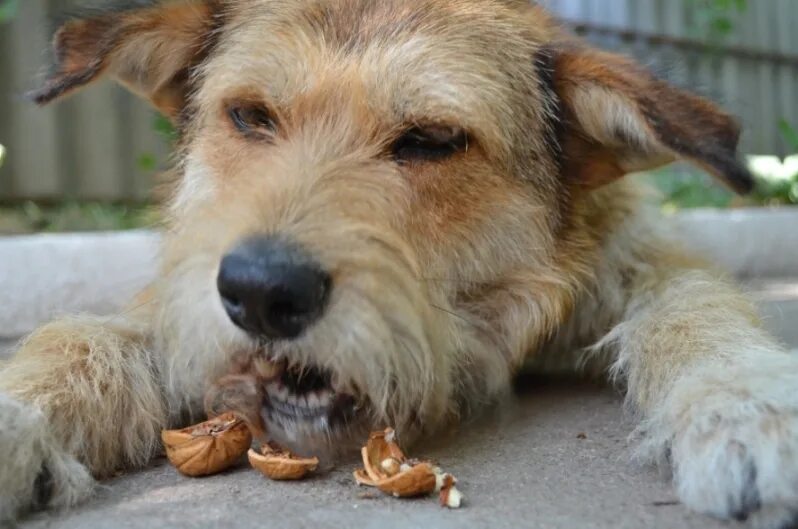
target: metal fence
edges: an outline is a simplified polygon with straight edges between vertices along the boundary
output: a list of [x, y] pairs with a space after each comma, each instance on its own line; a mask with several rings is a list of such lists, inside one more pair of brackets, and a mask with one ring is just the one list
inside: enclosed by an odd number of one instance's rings
[[153, 129], [154, 114], [148, 106], [111, 83], [98, 84], [59, 104], [40, 109], [22, 99], [21, 94], [34, 85], [43, 67], [51, 60], [48, 50], [53, 16], [81, 4], [86, 5], [85, 0], [23, 0], [13, 21], [0, 27], [0, 142], [7, 147], [7, 161], [0, 171], [0, 200], [37, 199], [59, 200], [63, 198], [136, 201], [148, 198], [154, 171], [142, 169], [141, 156], [166, 161], [167, 153], [165, 143]]
[[[168, 156], [165, 142], [153, 129], [154, 116], [147, 106], [109, 83], [97, 85], [59, 105], [39, 110], [17, 96], [30, 86], [47, 61], [48, 17], [83, 0], [24, 0], [15, 21], [0, 28], [0, 142], [8, 148], [9, 158], [0, 172], [0, 200], [73, 198], [133, 201], [147, 198], [153, 176], [152, 159], [164, 164]], [[781, 119], [798, 127], [798, 30], [798, 2], [794, 0], [749, 0], [746, 11], [733, 16], [732, 31], [721, 40], [708, 39], [697, 15], [697, 6], [707, 0], [541, 0], [587, 38], [600, 46], [632, 54], [659, 74], [718, 101], [740, 117], [744, 125], [743, 151], [760, 154], [789, 154], [790, 147], [778, 128]]]

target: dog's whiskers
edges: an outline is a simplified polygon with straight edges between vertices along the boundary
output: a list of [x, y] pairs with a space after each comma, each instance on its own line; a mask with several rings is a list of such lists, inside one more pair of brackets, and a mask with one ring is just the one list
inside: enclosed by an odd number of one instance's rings
[[433, 282], [450, 283], [455, 283], [470, 284], [475, 285], [484, 284], [484, 281], [452, 278], [446, 278], [424, 277], [419, 277], [418, 280], [421, 281]]
[[151, 299], [141, 303], [128, 308], [109, 317], [101, 322], [101, 325], [105, 326], [117, 319], [122, 318], [130, 314], [155, 302], [155, 299]]
[[470, 321], [464, 317], [458, 314], [453, 311], [449, 310], [432, 303], [430, 303], [430, 306], [435, 309], [441, 311], [457, 318], [463, 321], [463, 322], [470, 323]]

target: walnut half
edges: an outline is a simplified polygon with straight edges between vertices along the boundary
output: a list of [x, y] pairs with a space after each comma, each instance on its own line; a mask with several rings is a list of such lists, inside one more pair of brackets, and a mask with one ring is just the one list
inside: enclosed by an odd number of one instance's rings
[[283, 449], [274, 443], [268, 443], [261, 446], [261, 454], [251, 448], [248, 453], [249, 462], [255, 468], [271, 479], [276, 480], [301, 480], [311, 472], [315, 471], [319, 464], [318, 458], [300, 458]]
[[231, 413], [226, 413], [203, 423], [179, 430], [164, 430], [161, 435], [168, 459], [182, 474], [193, 477], [204, 476], [220, 472], [235, 464], [250, 447], [252, 438], [246, 424]]

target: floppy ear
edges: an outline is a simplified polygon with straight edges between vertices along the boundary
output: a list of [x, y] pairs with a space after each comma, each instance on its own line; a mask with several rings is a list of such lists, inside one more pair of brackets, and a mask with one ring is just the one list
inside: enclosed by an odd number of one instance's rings
[[563, 124], [561, 143], [563, 158], [563, 174], [577, 179], [580, 185], [595, 188], [629, 173], [653, 168], [681, 158], [700, 166], [738, 193], [750, 193], [754, 184], [752, 176], [736, 156], [740, 130], [737, 122], [711, 102], [674, 87], [658, 79], [629, 59], [576, 44], [550, 48], [544, 52], [551, 66], [551, 84], [560, 102]]
[[69, 20], [58, 29], [53, 40], [55, 64], [41, 87], [28, 94], [37, 104], [44, 104], [66, 95], [96, 80], [106, 73], [138, 95], [148, 99], [164, 114], [175, 117], [184, 106], [187, 96], [187, 83], [192, 67], [196, 66], [206, 52], [214, 28], [217, 9], [214, 1], [187, 1], [98, 14], [87, 18]]

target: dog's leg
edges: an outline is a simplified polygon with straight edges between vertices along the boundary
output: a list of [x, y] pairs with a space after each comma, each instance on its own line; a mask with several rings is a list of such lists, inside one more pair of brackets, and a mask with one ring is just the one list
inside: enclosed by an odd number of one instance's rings
[[752, 519], [756, 527], [787, 527], [798, 510], [798, 359], [788, 353], [763, 330], [754, 307], [735, 289], [706, 272], [652, 272], [640, 277], [633, 288], [625, 319], [601, 343], [614, 346], [619, 351], [612, 372], [628, 385], [628, 402], [644, 416], [639, 431], [642, 436], [641, 453], [672, 465], [674, 483], [683, 502], [693, 509], [723, 518]]
[[119, 322], [83, 317], [63, 320], [44, 326], [24, 342], [16, 356], [0, 368], [0, 519], [8, 520], [29, 509], [70, 506], [87, 497], [93, 488], [93, 477], [104, 477], [121, 468], [144, 465], [158, 449], [158, 434], [166, 419], [165, 406], [159, 386], [156, 365], [149, 349], [146, 330], [135, 321]]

